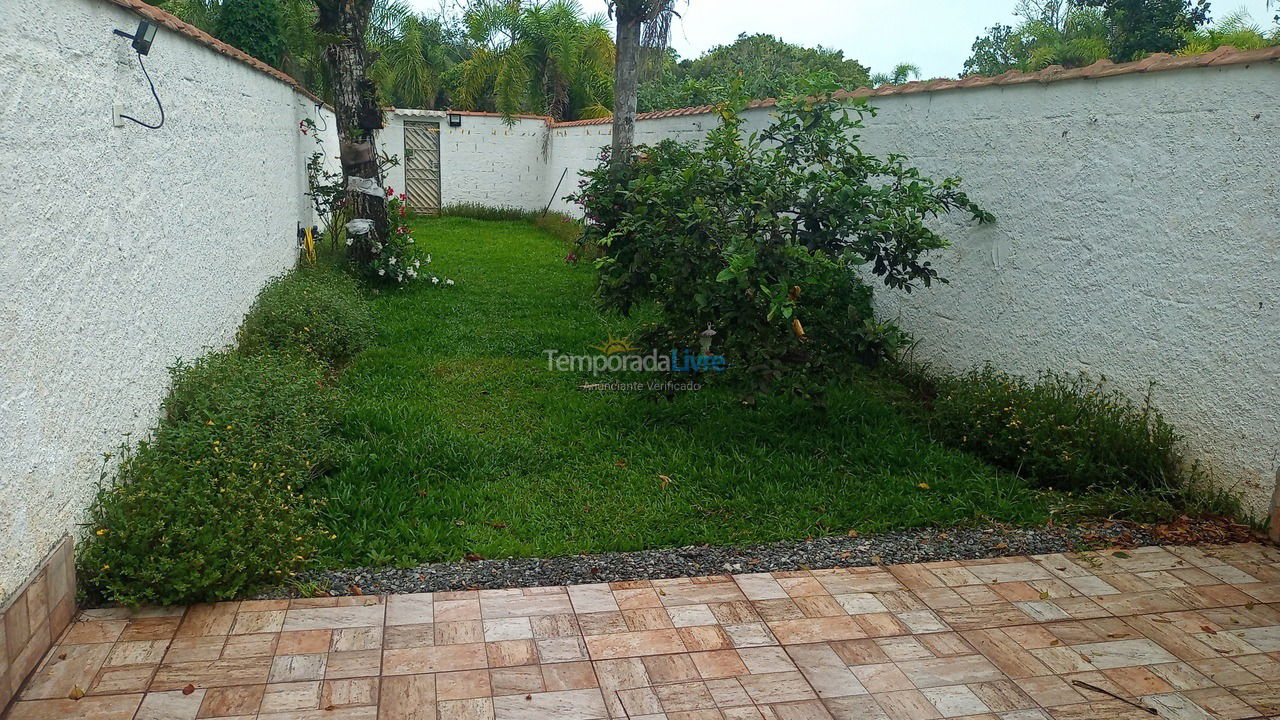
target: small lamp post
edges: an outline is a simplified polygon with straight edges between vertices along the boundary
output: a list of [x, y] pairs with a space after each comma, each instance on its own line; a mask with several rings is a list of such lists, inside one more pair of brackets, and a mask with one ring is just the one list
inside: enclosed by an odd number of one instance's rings
[[459, 113], [448, 113], [448, 125], [451, 127], [460, 127], [462, 124], [462, 115]]
[[701, 349], [703, 355], [711, 355], [711, 345], [717, 333], [708, 323], [707, 329], [703, 331], [699, 334], [699, 342]]

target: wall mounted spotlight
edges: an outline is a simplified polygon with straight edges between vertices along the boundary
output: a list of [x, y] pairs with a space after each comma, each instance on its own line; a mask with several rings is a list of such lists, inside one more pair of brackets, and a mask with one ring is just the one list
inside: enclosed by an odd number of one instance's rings
[[123, 31], [117, 29], [113, 31], [115, 34], [132, 40], [132, 48], [140, 55], [147, 55], [153, 43], [157, 30], [157, 25], [143, 19], [140, 23], [135, 33], [131, 35]]
[[460, 127], [462, 124], [462, 115], [457, 113], [449, 113], [448, 116], [448, 125], [451, 127]]
[[156, 125], [148, 123], [131, 116], [122, 114], [117, 110], [115, 114], [117, 126], [123, 125], [122, 120], [128, 120], [148, 129], [160, 129], [165, 123], [166, 117], [165, 110], [143, 61], [143, 56], [148, 54], [152, 46], [158, 26], [154, 23], [143, 19], [134, 34], [130, 34], [118, 29], [113, 30], [114, 34], [132, 40], [131, 46], [137, 53], [138, 62], [159, 109], [160, 119]]

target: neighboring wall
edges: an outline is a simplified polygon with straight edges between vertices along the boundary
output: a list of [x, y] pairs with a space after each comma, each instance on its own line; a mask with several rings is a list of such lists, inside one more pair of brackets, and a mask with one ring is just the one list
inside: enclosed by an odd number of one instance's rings
[[163, 130], [112, 126], [112, 102], [122, 100], [127, 113], [149, 120], [159, 116], [128, 40], [112, 35], [113, 28], [133, 32], [140, 20], [131, 0], [5, 0], [0, 5], [0, 68], [3, 120], [0, 124], [0, 194], [7, 198], [0, 220], [0, 577], [0, 605], [22, 585], [64, 534], [75, 533], [103, 469], [103, 453], [147, 434], [169, 385], [166, 369], [179, 357], [189, 359], [228, 343], [262, 284], [295, 262], [295, 223], [311, 221], [303, 162], [316, 146], [298, 131], [299, 120], [316, 114], [315, 102], [283, 80], [232, 56], [234, 52], [161, 27], [146, 63], [169, 117]]
[[[952, 217], [940, 224], [954, 245], [935, 263], [951, 283], [907, 295], [881, 286], [877, 292], [879, 311], [897, 320], [921, 340], [920, 355], [941, 366], [961, 369], [985, 363], [1030, 376], [1047, 369], [1089, 372], [1140, 398], [1154, 381], [1154, 400], [1224, 487], [1243, 494], [1253, 515], [1264, 518], [1270, 505], [1280, 448], [1280, 163], [1280, 64], [1261, 62], [1057, 82], [996, 85], [872, 97], [880, 115], [867, 121], [863, 147], [875, 153], [902, 152], [931, 176], [960, 175], [969, 194], [1000, 219], [995, 225], [980, 228]], [[610, 142], [608, 124], [554, 125], [548, 179], [594, 166], [595, 151]], [[701, 137], [715, 117], [700, 113], [639, 121], [637, 141]], [[749, 131], [767, 125], [771, 109], [747, 110]], [[578, 212], [562, 201], [555, 209]]]
[[482, 113], [455, 113], [462, 117], [462, 126], [450, 127], [444, 111], [394, 110], [387, 113], [384, 130], [379, 133], [379, 144], [384, 151], [402, 162], [387, 173], [387, 183], [399, 192], [404, 190], [404, 120], [438, 122], [441, 130], [441, 197], [443, 206], [465, 203], [542, 210], [551, 197], [543, 192], [548, 153], [548, 126], [545, 118], [525, 117], [514, 118], [509, 125], [499, 116]]

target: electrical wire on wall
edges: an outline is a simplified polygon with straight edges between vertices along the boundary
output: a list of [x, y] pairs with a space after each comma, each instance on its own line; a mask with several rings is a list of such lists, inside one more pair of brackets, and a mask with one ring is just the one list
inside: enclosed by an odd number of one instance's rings
[[158, 96], [154, 83], [150, 77], [143, 60], [143, 56], [140, 52], [137, 56], [140, 67], [149, 85], [151, 92], [160, 112], [160, 119], [158, 124], [151, 124], [138, 119], [129, 115], [121, 114], [118, 116], [122, 119], [128, 120], [148, 129], [159, 129], [164, 126], [166, 118], [165, 110], [162, 102]]
[[325, 122], [325, 126], [321, 128], [317, 128], [317, 132], [327, 132], [328, 128], [327, 124], [327, 120], [324, 119], [323, 109], [323, 105], [319, 104], [315, 105], [316, 110], [316, 114], [317, 118]]

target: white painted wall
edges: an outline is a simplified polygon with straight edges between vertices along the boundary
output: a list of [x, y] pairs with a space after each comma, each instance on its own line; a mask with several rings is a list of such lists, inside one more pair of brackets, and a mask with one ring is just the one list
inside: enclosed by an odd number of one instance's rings
[[311, 221], [302, 162], [315, 146], [298, 132], [299, 120], [316, 112], [313, 103], [286, 84], [162, 27], [146, 61], [169, 116], [162, 130], [112, 126], [112, 101], [120, 98], [130, 113], [149, 120], [157, 112], [128, 41], [110, 34], [115, 27], [133, 32], [139, 16], [102, 0], [6, 0], [0, 4], [0, 159], [0, 196], [6, 198], [0, 216], [0, 562], [0, 603], [26, 580], [58, 538], [76, 529], [99, 478], [103, 453], [152, 428], [169, 381], [166, 369], [177, 357], [192, 358], [228, 342], [262, 284], [295, 262], [295, 223]]
[[[881, 287], [877, 306], [920, 338], [923, 358], [957, 370], [985, 363], [1029, 376], [1049, 368], [1102, 375], [1136, 397], [1157, 381], [1154, 400], [1222, 485], [1242, 494], [1255, 517], [1267, 515], [1280, 451], [1280, 164], [1280, 64], [1262, 63], [1041, 84], [1034, 83], [872, 98], [881, 113], [868, 121], [863, 147], [875, 153], [902, 152], [931, 176], [961, 175], [971, 195], [999, 217], [998, 224], [977, 229], [952, 217], [941, 224], [955, 244], [935, 262], [952, 283], [907, 295]], [[594, 166], [597, 149], [610, 143], [609, 125], [553, 127], [548, 179]], [[664, 138], [699, 139], [715, 120], [709, 115], [638, 121], [637, 140], [648, 144]], [[749, 131], [768, 124], [770, 109], [747, 111]], [[559, 200], [553, 208], [576, 213], [577, 209]]]
[[[543, 209], [551, 196], [543, 193], [548, 157], [548, 125], [543, 119], [517, 118], [509, 126], [498, 116], [463, 114], [461, 127], [450, 127], [444, 111], [396, 110], [387, 114], [384, 130], [379, 134], [379, 143], [383, 151], [404, 159], [403, 121], [410, 120], [438, 121], [441, 126], [441, 192], [443, 205], [467, 203], [535, 210]], [[405, 187], [403, 165], [387, 172], [387, 182], [399, 192]]]

